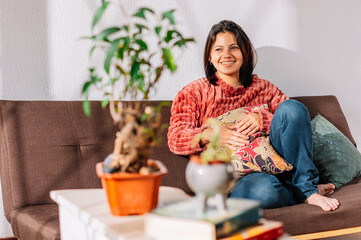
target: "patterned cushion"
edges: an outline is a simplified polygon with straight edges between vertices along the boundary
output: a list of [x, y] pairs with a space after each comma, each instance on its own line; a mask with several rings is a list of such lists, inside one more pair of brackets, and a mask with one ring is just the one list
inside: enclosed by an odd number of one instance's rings
[[[269, 137], [262, 133], [255, 133], [251, 139], [251, 143], [248, 145], [240, 148], [234, 152], [232, 150], [232, 163], [239, 177], [240, 177], [253, 172], [266, 172], [272, 174], [282, 173], [282, 172], [291, 170], [293, 166], [280, 156], [272, 146], [270, 142]], [[236, 109], [223, 114], [216, 118], [217, 121], [220, 126], [231, 126], [235, 124], [244, 116], [254, 111], [261, 109], [268, 109], [268, 105], [264, 104], [259, 106], [249, 107], [245, 107]]]
[[346, 184], [356, 177], [361, 176], [361, 154], [351, 142], [348, 138], [343, 135], [335, 126], [322, 116], [318, 114], [311, 122], [313, 131], [313, 141], [314, 147], [313, 152], [314, 156], [313, 160], [319, 171], [320, 177], [319, 183], [326, 183], [331, 182], [338, 188]]
[[232, 110], [223, 114], [216, 118], [217, 121], [219, 122], [220, 126], [231, 126], [235, 124], [244, 116], [254, 111], [262, 109], [268, 109], [268, 108], [267, 104], [262, 104], [262, 105], [251, 107], [244, 107]]

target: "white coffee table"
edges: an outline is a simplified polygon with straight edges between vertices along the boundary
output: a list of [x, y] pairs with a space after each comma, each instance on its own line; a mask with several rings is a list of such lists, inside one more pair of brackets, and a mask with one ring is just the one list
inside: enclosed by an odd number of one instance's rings
[[[60, 230], [62, 240], [126, 240], [154, 240], [154, 238], [144, 236], [144, 216], [140, 215], [123, 217], [113, 216], [111, 213], [107, 202], [106, 195], [103, 189], [74, 189], [72, 190], [59, 190], [51, 191], [50, 196], [59, 206]], [[188, 198], [190, 197], [180, 189], [176, 188], [160, 186], [158, 206], [161, 206]]]

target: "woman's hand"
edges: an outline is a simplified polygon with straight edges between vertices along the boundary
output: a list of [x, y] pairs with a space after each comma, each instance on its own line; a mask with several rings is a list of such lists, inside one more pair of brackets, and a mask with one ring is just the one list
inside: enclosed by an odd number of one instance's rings
[[237, 131], [238, 132], [242, 133], [245, 135], [251, 135], [259, 131], [260, 131], [260, 117], [259, 113], [250, 113], [245, 116], [237, 123], [235, 127]]
[[[235, 151], [240, 147], [242, 147], [249, 144], [248, 136], [246, 134], [236, 131], [236, 129], [231, 129], [227, 127], [221, 125], [219, 135], [221, 144], [222, 144], [226, 147], [234, 151]], [[207, 144], [210, 140], [212, 136], [213, 130], [212, 128], [208, 128], [203, 131], [202, 136], [201, 143], [203, 144]]]

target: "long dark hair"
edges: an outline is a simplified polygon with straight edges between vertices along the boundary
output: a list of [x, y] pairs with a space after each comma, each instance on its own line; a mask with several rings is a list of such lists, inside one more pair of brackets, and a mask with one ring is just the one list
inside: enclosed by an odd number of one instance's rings
[[237, 43], [242, 53], [243, 57], [243, 63], [240, 69], [239, 75], [239, 79], [240, 83], [246, 88], [252, 83], [252, 76], [253, 70], [255, 66], [256, 60], [256, 53], [252, 44], [250, 40], [246, 34], [240, 26], [232, 21], [227, 20], [223, 20], [217, 24], [213, 25], [208, 35], [205, 46], [204, 53], [204, 69], [207, 77], [211, 84], [216, 85], [217, 77], [215, 76], [216, 70], [209, 60], [210, 56], [211, 49], [216, 39], [217, 34], [221, 32], [230, 32], [234, 34], [237, 40]]

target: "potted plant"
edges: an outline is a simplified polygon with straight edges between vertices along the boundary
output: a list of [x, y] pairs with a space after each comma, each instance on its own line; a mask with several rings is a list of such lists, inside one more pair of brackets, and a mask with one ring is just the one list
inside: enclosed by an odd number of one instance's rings
[[[230, 162], [231, 162], [230, 151], [221, 144], [219, 136], [220, 132], [220, 127], [214, 119], [208, 119], [207, 124], [213, 127], [213, 132], [209, 143], [204, 151], [199, 155], [192, 155], [186, 169], [186, 179], [187, 183], [191, 189], [196, 195], [199, 200], [199, 208], [201, 212], [205, 212], [207, 209], [209, 197], [215, 197], [215, 203], [218, 210], [222, 211], [226, 210], [225, 198], [231, 182], [234, 178], [234, 169]], [[194, 138], [194, 146], [198, 143], [202, 136], [202, 132]]]
[[[158, 161], [152, 161], [148, 159], [152, 149], [159, 141], [158, 135], [163, 127], [161, 123], [161, 105], [156, 107], [146, 106], [146, 102], [165, 71], [175, 72], [177, 67], [173, 52], [175, 48], [182, 49], [189, 43], [194, 42], [194, 38], [185, 38], [178, 30], [174, 15], [174, 10], [166, 11], [158, 15], [150, 8], [138, 8], [132, 16], [125, 13], [124, 7], [112, 3], [106, 0], [102, 0], [102, 4], [97, 10], [93, 19], [92, 26], [93, 30], [110, 6], [117, 7], [124, 14], [125, 22], [117, 26], [108, 27], [89, 37], [94, 44], [90, 51], [90, 58], [96, 49], [104, 53], [103, 69], [92, 67], [89, 71], [90, 75], [89, 80], [84, 83], [82, 91], [85, 98], [83, 105], [86, 115], [91, 115], [89, 97], [90, 91], [96, 89], [102, 93], [104, 98], [102, 102], [103, 107], [109, 106], [110, 113], [115, 124], [119, 127], [114, 145], [114, 152], [107, 157], [104, 162], [98, 163], [96, 167], [97, 174], [101, 179], [103, 186], [106, 190], [112, 213], [117, 215], [141, 214], [151, 210], [156, 207], [161, 176], [167, 173], [166, 168]], [[123, 99], [132, 100], [127, 102]]]

